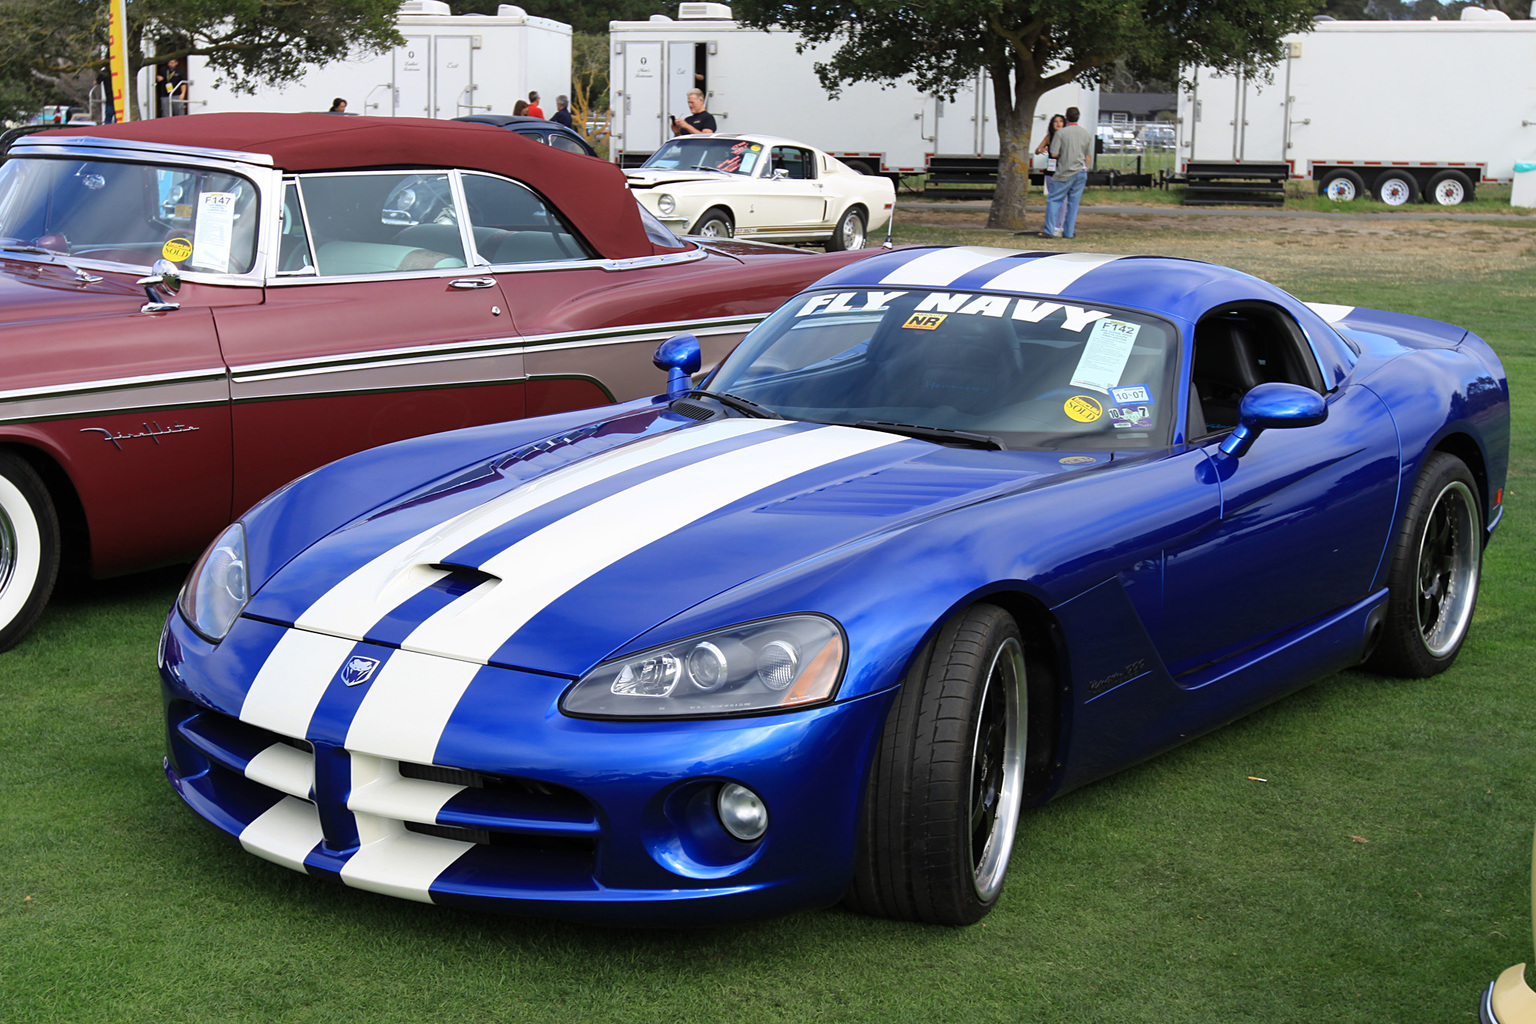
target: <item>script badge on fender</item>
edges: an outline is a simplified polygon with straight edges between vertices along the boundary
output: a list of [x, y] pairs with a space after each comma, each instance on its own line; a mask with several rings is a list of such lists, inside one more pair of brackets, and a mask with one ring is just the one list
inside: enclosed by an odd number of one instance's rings
[[1080, 394], [1068, 398], [1064, 404], [1063, 408], [1066, 415], [1076, 422], [1089, 423], [1099, 420], [1103, 414], [1103, 407], [1099, 401], [1089, 396]]

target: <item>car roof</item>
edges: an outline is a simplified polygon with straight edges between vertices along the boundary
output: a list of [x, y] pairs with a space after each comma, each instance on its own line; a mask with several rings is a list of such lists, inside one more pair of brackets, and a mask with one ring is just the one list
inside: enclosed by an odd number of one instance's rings
[[225, 151], [219, 156], [271, 164], [290, 173], [400, 167], [457, 167], [505, 175], [524, 182], [553, 202], [602, 256], [614, 259], [633, 258], [673, 250], [656, 247], [649, 239], [622, 172], [614, 164], [561, 150], [491, 125], [449, 120], [385, 117], [337, 117], [327, 114], [209, 113], [101, 126], [67, 126], [28, 137], [12, 148], [13, 154], [77, 139], [86, 146], [95, 138], [110, 139], [146, 150], [172, 146]]
[[1193, 322], [1217, 304], [1252, 299], [1272, 301], [1295, 310], [1302, 303], [1275, 286], [1240, 271], [1188, 259], [1153, 256], [1126, 256], [1080, 252], [1057, 253], [974, 246], [970, 247], [918, 247], [889, 251], [858, 261], [818, 281], [813, 287], [887, 289], [905, 287], [983, 291], [1059, 297], [1064, 301], [1118, 305]]

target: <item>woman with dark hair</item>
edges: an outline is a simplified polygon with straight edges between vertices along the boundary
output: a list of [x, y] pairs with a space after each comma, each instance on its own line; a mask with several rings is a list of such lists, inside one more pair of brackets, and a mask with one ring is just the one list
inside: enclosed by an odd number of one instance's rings
[[519, 99], [515, 103], [512, 113], [515, 117], [525, 115], [529, 105], [526, 100]]
[[[1047, 131], [1039, 146], [1035, 149], [1034, 153], [1039, 154], [1043, 152], [1047, 154], [1046, 170], [1043, 176], [1043, 187], [1046, 199], [1049, 200], [1057, 158], [1049, 156], [1050, 145], [1057, 131], [1066, 126], [1067, 122], [1063, 114], [1058, 113], [1050, 118]], [[1042, 237], [1053, 237], [1055, 236], [1042, 231]], [[1047, 232], [1050, 225], [1046, 225]]]
[[344, 98], [336, 97], [333, 102], [328, 112], [335, 114], [345, 114], [347, 107], [347, 102]]

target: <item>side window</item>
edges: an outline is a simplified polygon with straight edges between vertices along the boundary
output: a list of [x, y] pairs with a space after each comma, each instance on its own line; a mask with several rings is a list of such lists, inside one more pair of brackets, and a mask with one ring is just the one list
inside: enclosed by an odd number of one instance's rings
[[588, 252], [555, 211], [530, 189], [516, 182], [483, 174], [465, 174], [463, 178], [469, 220], [476, 248], [484, 259], [494, 265], [580, 260], [590, 258]]
[[771, 151], [772, 171], [787, 170], [789, 179], [804, 180], [814, 179], [816, 175], [814, 156], [810, 151], [796, 147], [786, 146], [776, 146]]
[[552, 147], [566, 151], [583, 155], [588, 155], [586, 150], [577, 140], [558, 133], [551, 133], [547, 141]]
[[313, 257], [305, 224], [297, 184], [290, 181], [285, 185], [281, 224], [280, 243], [277, 268], [279, 274], [314, 274]]
[[1316, 361], [1300, 327], [1284, 310], [1270, 304], [1254, 302], [1218, 307], [1202, 317], [1195, 328], [1192, 380], [1190, 437], [1197, 438], [1232, 429], [1238, 424], [1238, 408], [1244, 395], [1258, 384], [1272, 382], [1294, 383], [1322, 392], [1322, 380]]
[[314, 264], [320, 277], [429, 271], [467, 266], [450, 179], [446, 172], [380, 173], [303, 175], [298, 181], [307, 218]]

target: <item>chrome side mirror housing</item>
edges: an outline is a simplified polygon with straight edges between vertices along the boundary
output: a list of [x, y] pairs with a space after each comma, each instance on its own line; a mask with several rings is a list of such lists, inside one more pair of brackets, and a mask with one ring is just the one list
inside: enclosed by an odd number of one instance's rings
[[179, 268], [166, 258], [159, 258], [152, 264], [151, 274], [137, 280], [137, 284], [144, 287], [148, 302], [141, 308], [141, 312], [161, 312], [179, 309], [179, 303], [169, 301], [169, 297], [176, 294], [180, 290], [182, 282]]

